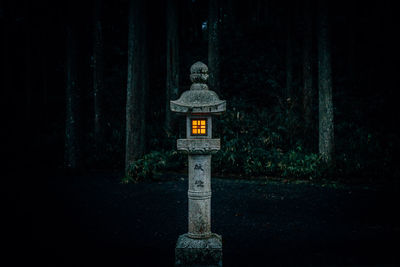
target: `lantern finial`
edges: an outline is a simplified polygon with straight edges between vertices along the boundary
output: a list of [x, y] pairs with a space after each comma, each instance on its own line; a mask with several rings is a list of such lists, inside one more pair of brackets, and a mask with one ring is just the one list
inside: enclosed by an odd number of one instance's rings
[[193, 83], [188, 91], [183, 92], [179, 99], [170, 101], [170, 107], [173, 112], [181, 113], [186, 114], [206, 114], [219, 115], [226, 110], [226, 100], [220, 100], [217, 94], [213, 91], [209, 89], [206, 83], [208, 79], [208, 67], [203, 63], [198, 61], [191, 66], [190, 71], [191, 71], [190, 78]]
[[203, 63], [199, 61], [198, 61], [191, 66], [190, 70], [191, 74], [190, 75], [190, 79], [193, 83], [191, 90], [208, 89], [208, 87], [206, 84], [209, 76], [208, 73], [208, 66]]

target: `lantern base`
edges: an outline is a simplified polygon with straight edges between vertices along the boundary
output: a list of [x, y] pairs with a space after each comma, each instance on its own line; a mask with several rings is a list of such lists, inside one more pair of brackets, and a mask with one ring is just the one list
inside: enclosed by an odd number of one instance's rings
[[195, 239], [191, 238], [186, 234], [182, 234], [184, 235], [179, 236], [175, 250], [175, 266], [183, 267], [184, 266], [209, 266], [222, 267], [222, 237], [216, 234], [211, 234], [210, 238], [200, 239]]

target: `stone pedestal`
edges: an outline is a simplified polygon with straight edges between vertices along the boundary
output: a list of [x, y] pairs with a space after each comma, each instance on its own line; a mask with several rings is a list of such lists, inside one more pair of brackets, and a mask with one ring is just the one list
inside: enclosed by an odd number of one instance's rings
[[188, 234], [184, 234], [179, 236], [175, 250], [175, 266], [183, 267], [194, 266], [201, 267], [199, 266], [208, 267], [215, 266], [222, 267], [222, 237], [216, 234], [211, 234], [209, 238], [201, 239], [195, 239], [188, 236]]

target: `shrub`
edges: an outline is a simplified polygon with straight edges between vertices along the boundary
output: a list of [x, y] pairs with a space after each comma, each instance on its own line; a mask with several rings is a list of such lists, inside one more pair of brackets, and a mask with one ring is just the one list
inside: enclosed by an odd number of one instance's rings
[[141, 158], [135, 161], [129, 166], [127, 176], [123, 178], [123, 182], [126, 183], [132, 181], [136, 182], [142, 180], [152, 179], [162, 171], [172, 170], [176, 170], [182, 167], [186, 160], [183, 159], [181, 154], [176, 151], [152, 151]]
[[[264, 108], [257, 108], [240, 101], [233, 99], [231, 108], [214, 124], [220, 129], [219, 134], [221, 136], [223, 145], [220, 150], [213, 158], [213, 168], [220, 173], [235, 174], [243, 174], [247, 176], [261, 176], [261, 175], [290, 177], [299, 178], [315, 178], [323, 174], [323, 170], [320, 159], [317, 154], [307, 152], [303, 149], [301, 136], [297, 130], [299, 124], [299, 119], [289, 114], [291, 106], [278, 108], [271, 110]], [[291, 149], [293, 142], [298, 146], [295, 150]], [[290, 121], [287, 117], [291, 117]]]
[[325, 169], [320, 158], [319, 154], [309, 153], [303, 153], [300, 146], [295, 150], [290, 151], [284, 155], [282, 159], [278, 164], [281, 176], [285, 177], [300, 178], [305, 178], [312, 179], [321, 177], [323, 174]]

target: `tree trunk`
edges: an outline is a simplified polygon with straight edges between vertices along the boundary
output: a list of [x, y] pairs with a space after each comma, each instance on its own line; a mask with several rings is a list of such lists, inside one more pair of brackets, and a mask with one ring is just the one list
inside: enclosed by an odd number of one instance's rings
[[291, 6], [290, 5], [286, 8], [288, 8], [287, 15], [287, 25], [286, 52], [286, 90], [284, 93], [285, 100], [286, 99], [290, 98], [292, 93], [293, 75], [293, 61], [292, 56], [293, 58], [292, 51], [292, 25], [293, 27], [292, 22], [293, 22], [292, 18], [292, 14], [293, 14]]
[[319, 95], [319, 152], [323, 161], [329, 165], [333, 165], [334, 161], [334, 116], [333, 111], [332, 88], [331, 54], [330, 45], [328, 14], [328, 2], [326, 0], [319, 2], [319, 13], [318, 21], [319, 19], [318, 30], [318, 73]]
[[30, 18], [30, 3], [26, 2], [25, 10], [26, 14], [26, 21], [25, 44], [25, 98], [26, 96], [25, 103], [25, 117], [28, 128], [30, 129], [31, 123], [32, 89], [32, 72], [31, 68], [32, 58], [32, 53], [31, 49], [32, 45], [32, 35], [31, 37], [32, 30]]
[[237, 28], [236, 25], [235, 9], [235, 5], [234, 0], [228, 0], [225, 2], [225, 6], [226, 14], [227, 18], [225, 19], [225, 23], [227, 26], [228, 31], [232, 33], [236, 33]]
[[[43, 106], [42, 111], [43, 125], [46, 126], [48, 122], [48, 114], [47, 110], [48, 106], [48, 71], [47, 67], [48, 65], [47, 54], [47, 50], [46, 52], [42, 45], [41, 56], [41, 63], [40, 61], [41, 75], [42, 95], [42, 100]], [[45, 39], [43, 35], [43, 32], [42, 34], [42, 38]]]
[[305, 138], [311, 135], [313, 120], [312, 114], [313, 100], [313, 86], [312, 63], [312, 23], [310, 7], [310, 0], [306, 0], [304, 7], [304, 11], [303, 15], [304, 19], [304, 24], [303, 47], [303, 113], [305, 123], [304, 128]]
[[348, 33], [347, 31], [348, 37], [348, 47], [347, 68], [347, 72], [350, 89], [353, 90], [356, 85], [357, 80], [358, 82], [357, 76], [355, 71], [356, 69], [356, 52], [357, 54], [356, 45], [356, 34], [354, 22], [355, 24], [355, 22], [351, 15], [350, 17], [349, 15], [348, 22], [348, 29], [347, 27]]
[[9, 25], [7, 16], [7, 12], [4, 1], [0, 1], [0, 33], [1, 31], [0, 39], [1, 37], [0, 42], [2, 53], [1, 66], [1, 70], [0, 77], [2, 89], [0, 93], [3, 100], [5, 97], [5, 92], [9, 90], [9, 80], [10, 75], [9, 74], [10, 72], [8, 64], [9, 52], [10, 54], [9, 47]]
[[143, 0], [131, 0], [129, 4], [128, 47], [128, 65], [126, 111], [126, 123], [125, 172], [128, 174], [129, 167], [134, 161], [143, 156], [145, 149], [145, 96], [148, 85], [146, 46], [144, 13], [145, 11]]
[[261, 8], [263, 4], [262, 1], [258, 0], [256, 0], [256, 1], [252, 3], [251, 8], [252, 12], [251, 13], [251, 24], [252, 22], [254, 28], [254, 26], [256, 27], [260, 24], [262, 15], [261, 12], [262, 8]]
[[213, 90], [219, 94], [221, 93], [220, 88], [220, 53], [219, 49], [220, 47], [219, 40], [220, 36], [219, 11], [219, 0], [209, 0], [209, 9], [208, 32], [208, 60], [209, 74], [209, 78], [208, 82], [211, 90]]
[[178, 0], [171, 0], [167, 2], [166, 15], [167, 35], [167, 39], [166, 64], [167, 68], [166, 73], [166, 101], [165, 120], [166, 130], [169, 135], [175, 128], [176, 120], [170, 109], [170, 100], [175, 100], [178, 98], [179, 90], [179, 48], [178, 25]]
[[270, 25], [271, 27], [270, 22], [270, 1], [268, 0], [266, 0], [264, 4], [263, 15], [264, 24], [269, 27]]
[[75, 28], [70, 21], [67, 26], [66, 55], [66, 114], [65, 137], [65, 165], [67, 168], [76, 169], [80, 166], [80, 153], [79, 128], [79, 91], [77, 73], [77, 42]]
[[94, 108], [94, 133], [95, 153], [97, 158], [104, 154], [104, 142], [105, 130], [103, 109], [104, 81], [104, 52], [102, 30], [101, 18], [102, 0], [94, 0], [93, 27], [93, 60], [92, 64], [93, 70], [93, 86]]

